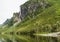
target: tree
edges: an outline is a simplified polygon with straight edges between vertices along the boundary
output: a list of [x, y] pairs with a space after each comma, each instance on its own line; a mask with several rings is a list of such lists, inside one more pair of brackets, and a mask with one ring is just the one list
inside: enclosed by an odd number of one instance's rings
[[8, 26], [12, 26], [14, 23], [13, 18], [12, 18], [8, 21], [7, 25], [8, 23]]

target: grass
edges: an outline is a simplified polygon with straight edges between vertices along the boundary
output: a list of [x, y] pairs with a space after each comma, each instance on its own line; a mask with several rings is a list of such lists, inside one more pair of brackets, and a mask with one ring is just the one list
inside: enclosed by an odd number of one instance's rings
[[[13, 27], [13, 26], [7, 29], [4, 29], [4, 31], [5, 33], [9, 33], [9, 32], [31, 32], [31, 31], [37, 31], [38, 28], [38, 32], [48, 32], [48, 33], [51, 32], [50, 30], [54, 29], [52, 26], [54, 26], [56, 24], [57, 26], [58, 24], [60, 25], [59, 23], [60, 23], [60, 5], [59, 4], [60, 4], [60, 0], [58, 0], [56, 1], [56, 0], [48, 0], [49, 2], [53, 4], [51, 7], [44, 9], [44, 11], [38, 14], [37, 14], [37, 16], [35, 17], [33, 19], [31, 18], [30, 20], [23, 22], [22, 23], [18, 24], [19, 26]], [[57, 27], [57, 29], [59, 29], [60, 28], [60, 26]], [[59, 31], [59, 30], [56, 30]], [[47, 27], [49, 27], [47, 28]], [[59, 23], [58, 22], [59, 22]], [[49, 31], [48, 31], [49, 30]]]

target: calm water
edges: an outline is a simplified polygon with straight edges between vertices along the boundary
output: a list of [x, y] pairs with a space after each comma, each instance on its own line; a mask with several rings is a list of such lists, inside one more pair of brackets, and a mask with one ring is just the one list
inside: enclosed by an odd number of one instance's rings
[[44, 37], [36, 36], [37, 37], [33, 36], [35, 37], [31, 36], [26, 35], [28, 36], [20, 35], [8, 35], [4, 34], [6, 35], [0, 35], [0, 42], [60, 42], [60, 37]]

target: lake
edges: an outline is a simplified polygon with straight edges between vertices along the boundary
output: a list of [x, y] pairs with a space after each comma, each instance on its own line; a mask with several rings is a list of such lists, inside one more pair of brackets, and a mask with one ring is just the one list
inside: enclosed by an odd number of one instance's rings
[[18, 35], [14, 34], [16, 35], [5, 34], [4, 35], [0, 35], [0, 42], [60, 42], [60, 37], [46, 37], [38, 36], [34, 36], [22, 35]]

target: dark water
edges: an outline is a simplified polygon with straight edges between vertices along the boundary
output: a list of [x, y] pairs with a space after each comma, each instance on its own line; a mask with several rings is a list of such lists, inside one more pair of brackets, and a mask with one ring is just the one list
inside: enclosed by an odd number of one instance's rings
[[60, 42], [60, 37], [43, 37], [37, 36], [33, 37], [26, 35], [28, 36], [22, 35], [10, 35], [4, 34], [6, 35], [0, 35], [0, 42]]

